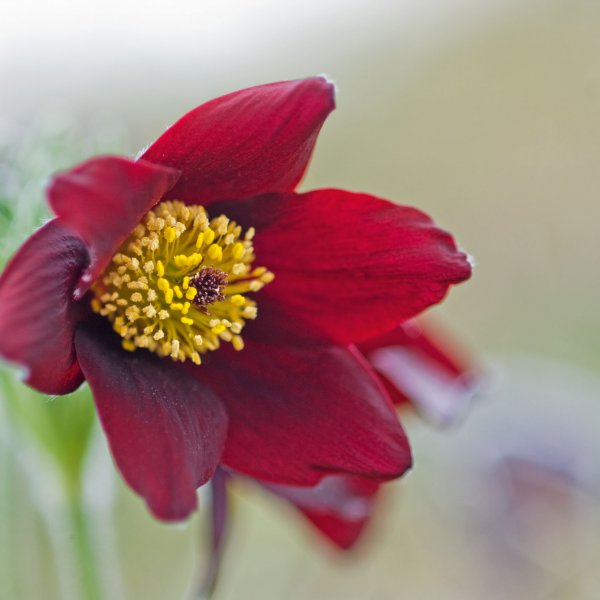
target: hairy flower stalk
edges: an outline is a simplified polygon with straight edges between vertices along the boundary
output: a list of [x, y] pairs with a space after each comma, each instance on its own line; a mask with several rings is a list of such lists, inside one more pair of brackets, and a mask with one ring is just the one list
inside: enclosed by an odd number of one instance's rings
[[176, 361], [190, 360], [197, 365], [201, 365], [201, 354], [218, 349], [221, 341], [230, 342], [235, 350], [243, 350], [244, 342], [240, 335], [246, 320], [257, 317], [256, 302], [245, 295], [249, 292], [257, 292], [275, 276], [264, 267], [252, 268], [254, 254], [252, 240], [255, 231], [250, 227], [242, 238], [242, 228], [222, 214], [210, 220], [202, 206], [184, 204], [178, 201], [165, 201], [149, 211], [121, 246], [103, 275], [92, 287], [94, 296], [91, 302], [94, 311], [109, 319], [114, 329], [122, 338], [122, 347], [129, 351], [145, 348], [163, 357], [169, 356]]

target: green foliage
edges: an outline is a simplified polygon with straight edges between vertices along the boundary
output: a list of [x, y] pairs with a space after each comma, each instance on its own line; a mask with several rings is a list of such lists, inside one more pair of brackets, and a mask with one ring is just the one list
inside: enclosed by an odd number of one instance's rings
[[82, 472], [84, 467], [85, 457], [95, 420], [93, 405], [89, 388], [83, 387], [76, 392], [64, 397], [48, 397], [38, 393], [18, 381], [11, 369], [4, 367], [0, 370], [0, 393], [10, 425], [19, 429], [19, 433], [24, 436], [24, 441], [36, 444], [39, 450], [52, 460], [56, 465], [70, 494], [77, 493]]
[[[73, 165], [92, 155], [109, 151], [119, 151], [123, 145], [113, 123], [100, 121], [89, 124], [90, 135], [86, 135], [87, 128], [61, 117], [49, 116], [23, 127], [12, 125], [0, 128], [0, 269], [24, 240], [50, 216], [44, 197], [44, 188], [47, 180], [55, 172]], [[95, 419], [91, 395], [87, 386], [65, 397], [49, 398], [32, 390], [17, 380], [14, 369], [4, 366], [0, 370], [0, 398], [9, 427], [16, 429], [26, 443], [33, 443], [56, 464], [70, 495], [78, 493], [87, 450]], [[5, 331], [3, 335], [18, 335], [19, 332]]]

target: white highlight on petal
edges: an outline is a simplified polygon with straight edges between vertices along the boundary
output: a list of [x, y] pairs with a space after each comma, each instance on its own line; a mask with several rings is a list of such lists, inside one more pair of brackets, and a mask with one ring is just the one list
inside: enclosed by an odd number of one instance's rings
[[375, 350], [369, 357], [371, 364], [416, 405], [426, 418], [438, 426], [450, 426], [460, 421], [469, 409], [476, 394], [480, 389], [481, 381], [469, 373], [457, 376], [443, 368], [425, 355], [401, 346], [391, 346]]
[[350, 484], [342, 477], [329, 476], [323, 478], [315, 487], [305, 487], [270, 484], [266, 486], [306, 510], [315, 510], [322, 511], [329, 510], [345, 520], [358, 522], [370, 517], [372, 502], [352, 491]]

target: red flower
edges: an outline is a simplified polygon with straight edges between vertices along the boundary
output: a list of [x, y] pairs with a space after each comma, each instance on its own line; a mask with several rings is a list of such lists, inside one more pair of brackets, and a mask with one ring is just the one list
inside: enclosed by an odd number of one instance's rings
[[[53, 178], [47, 196], [56, 217], [37, 231], [13, 257], [0, 280], [0, 354], [26, 368], [26, 383], [47, 394], [67, 394], [88, 380], [115, 460], [127, 483], [144, 498], [158, 519], [181, 520], [196, 508], [196, 488], [210, 479], [219, 464], [267, 483], [300, 486], [316, 485], [325, 475], [346, 474], [378, 482], [401, 476], [411, 465], [410, 450], [389, 396], [358, 346], [384, 334], [443, 298], [450, 285], [470, 277], [470, 266], [451, 238], [421, 212], [370, 196], [337, 190], [319, 190], [304, 194], [292, 192], [304, 172], [322, 122], [334, 107], [333, 86], [321, 77], [251, 88], [209, 102], [185, 115], [136, 160], [100, 156]], [[251, 266], [255, 258], [270, 269]]]

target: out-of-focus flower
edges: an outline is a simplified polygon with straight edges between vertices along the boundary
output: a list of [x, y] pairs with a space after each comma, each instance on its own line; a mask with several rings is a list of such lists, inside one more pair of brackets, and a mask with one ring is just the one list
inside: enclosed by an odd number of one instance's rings
[[57, 216], [28, 239], [7, 266], [0, 280], [0, 354], [26, 368], [26, 383], [46, 394], [68, 394], [87, 379], [116, 463], [129, 485], [144, 497], [151, 511], [162, 520], [184, 519], [196, 506], [196, 489], [210, 479], [218, 465], [274, 485], [313, 486], [326, 476], [345, 475], [375, 482], [397, 478], [411, 466], [410, 449], [388, 393], [358, 345], [377, 339], [443, 298], [449, 286], [470, 276], [469, 262], [450, 237], [421, 212], [367, 195], [323, 189], [300, 195], [293, 191], [304, 171], [323, 121], [334, 107], [333, 86], [322, 77], [251, 88], [208, 102], [184, 116], [134, 161], [118, 157], [95, 158], [53, 178], [48, 189], [49, 205]]
[[467, 412], [483, 381], [482, 370], [465, 349], [436, 323], [435, 327], [410, 320], [387, 333], [359, 344], [359, 349], [376, 371], [395, 405], [400, 407], [410, 403], [425, 420], [436, 426], [445, 427], [456, 424]]

